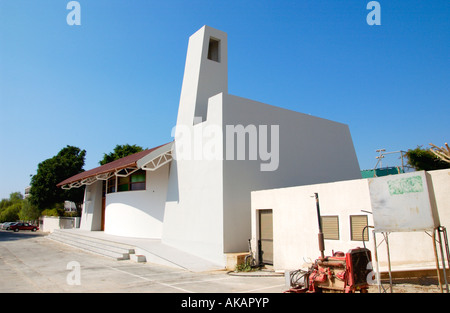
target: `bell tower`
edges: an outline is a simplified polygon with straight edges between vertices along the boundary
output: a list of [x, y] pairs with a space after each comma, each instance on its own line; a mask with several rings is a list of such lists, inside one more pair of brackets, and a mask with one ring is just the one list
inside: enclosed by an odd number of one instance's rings
[[191, 126], [206, 120], [208, 105], [208, 99], [213, 96], [220, 93], [228, 93], [227, 43], [227, 34], [221, 31], [205, 25], [188, 39], [189, 41], [182, 87], [177, 121], [177, 125], [182, 125]]

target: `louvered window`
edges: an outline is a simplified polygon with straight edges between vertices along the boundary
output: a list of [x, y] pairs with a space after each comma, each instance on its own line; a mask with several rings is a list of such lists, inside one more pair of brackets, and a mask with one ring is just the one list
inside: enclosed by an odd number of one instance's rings
[[[367, 215], [352, 215], [354, 216], [350, 216], [351, 236], [351, 240], [356, 241], [368, 241], [369, 239], [368, 232], [368, 228], [364, 229], [368, 224], [368, 220]], [[363, 236], [363, 232], [364, 230], [364, 234]]]
[[339, 240], [339, 221], [338, 216], [322, 216], [321, 218], [322, 224], [322, 228], [324, 236], [324, 239], [337, 240]]

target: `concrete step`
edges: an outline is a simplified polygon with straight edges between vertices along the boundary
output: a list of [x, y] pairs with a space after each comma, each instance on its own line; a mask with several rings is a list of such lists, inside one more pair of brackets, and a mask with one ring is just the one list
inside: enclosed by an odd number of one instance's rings
[[145, 255], [143, 255], [131, 254], [130, 256], [130, 260], [134, 261], [135, 262], [141, 263], [146, 262], [146, 258]]
[[[123, 237], [106, 234], [101, 231], [88, 231], [77, 229], [65, 229], [61, 230], [56, 230], [46, 237], [56, 240], [60, 242], [70, 244], [75, 247], [96, 253], [106, 255], [111, 257], [111, 252], [99, 251], [96, 249], [92, 248], [93, 243], [100, 243], [102, 247], [105, 245], [119, 247], [128, 249], [128, 255], [122, 255], [112, 254], [112, 257], [116, 259], [129, 259], [136, 262], [141, 261], [145, 258], [145, 262], [158, 264], [187, 270], [195, 272], [200, 272], [223, 269], [222, 265], [216, 264], [163, 243], [158, 239], [134, 238]], [[84, 239], [89, 241], [90, 246], [82, 245], [86, 242], [76, 243]], [[76, 236], [76, 241], [71, 237]]]
[[135, 254], [134, 247], [128, 246], [121, 243], [114, 242], [110, 241], [77, 234], [66, 232], [60, 230], [56, 230], [46, 237], [50, 239], [56, 241], [75, 247], [98, 254], [116, 259], [117, 260], [126, 260], [130, 259], [130, 254]]

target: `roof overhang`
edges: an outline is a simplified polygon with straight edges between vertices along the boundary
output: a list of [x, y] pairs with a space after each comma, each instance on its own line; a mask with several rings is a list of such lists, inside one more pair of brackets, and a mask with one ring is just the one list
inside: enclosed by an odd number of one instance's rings
[[137, 167], [146, 170], [150, 171], [154, 171], [166, 164], [171, 162], [173, 158], [172, 156], [173, 146], [173, 142], [170, 143], [159, 148], [137, 161]]
[[76, 175], [58, 184], [57, 186], [67, 190], [74, 188], [78, 188], [83, 186], [90, 185], [100, 180], [107, 180], [113, 176], [126, 177], [140, 169], [151, 171], [155, 171], [166, 164], [170, 163], [173, 159], [172, 156], [173, 142], [126, 157], [112, 162], [99, 167]]
[[90, 185], [94, 183], [99, 180], [106, 180], [115, 175], [117, 173], [113, 172], [107, 172], [109, 173], [104, 173], [93, 176], [88, 177], [84, 179], [74, 181], [74, 182], [69, 183], [61, 185], [59, 185], [62, 189], [69, 190], [73, 188], [78, 188], [86, 185]]

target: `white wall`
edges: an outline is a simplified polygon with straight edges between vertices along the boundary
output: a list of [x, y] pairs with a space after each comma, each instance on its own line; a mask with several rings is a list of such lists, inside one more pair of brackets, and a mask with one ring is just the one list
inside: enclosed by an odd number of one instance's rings
[[450, 170], [446, 169], [441, 170], [432, 171], [426, 172], [430, 175], [432, 184], [433, 191], [435, 195], [436, 207], [437, 207], [441, 225], [448, 227], [450, 227]]
[[102, 192], [102, 181], [98, 181], [94, 183], [85, 187], [85, 192], [81, 217], [80, 225], [80, 229], [91, 231], [96, 231], [101, 230], [101, 226]]
[[[222, 161], [214, 159], [208, 160], [183, 159], [180, 154], [181, 140], [176, 139], [175, 144], [174, 159], [171, 164], [168, 195], [166, 203], [164, 219], [163, 242], [218, 264], [223, 264], [223, 170]], [[222, 94], [211, 98], [206, 121], [190, 127], [191, 133], [199, 133], [211, 126], [220, 129], [222, 104]], [[189, 147], [193, 153], [196, 143], [192, 140], [190, 144], [184, 143], [185, 148]], [[221, 136], [217, 136], [216, 147], [222, 147]], [[203, 148], [207, 143], [199, 145]]]
[[80, 225], [78, 225], [79, 217], [65, 217], [47, 216], [43, 216], [42, 219], [42, 223], [41, 230], [44, 232], [52, 232], [56, 229], [69, 229], [76, 228]]
[[[215, 262], [224, 264], [224, 253], [248, 251], [247, 241], [251, 235], [251, 191], [261, 189], [357, 178], [361, 177], [358, 163], [348, 127], [342, 124], [279, 108], [228, 94], [227, 79], [227, 34], [206, 26], [190, 37], [177, 122], [174, 160], [171, 165], [168, 196], [165, 210], [163, 236], [163, 242]], [[277, 151], [275, 171], [261, 172], [261, 164], [261, 159], [249, 160], [248, 156], [243, 160], [226, 160], [226, 127], [240, 125], [246, 126], [251, 124], [259, 128], [260, 125], [279, 126], [280, 136], [276, 138]], [[208, 45], [210, 37], [220, 39], [220, 61], [216, 62], [207, 59]], [[220, 153], [209, 160], [205, 154], [212, 150]], [[182, 154], [185, 150], [193, 151], [190, 155]], [[185, 136], [193, 140], [186, 145]], [[200, 117], [200, 121], [195, 121], [196, 117]]]
[[[228, 160], [224, 161], [224, 206], [225, 252], [247, 251], [247, 241], [250, 237], [251, 227], [251, 219], [250, 212], [252, 191], [267, 189], [361, 178], [359, 166], [348, 126], [340, 123], [234, 96], [225, 96], [223, 125], [254, 125], [258, 128], [267, 125], [269, 129], [273, 125], [279, 126], [279, 140], [274, 140], [279, 146], [279, 154], [278, 167], [273, 171], [261, 171], [261, 164], [273, 162], [274, 167], [277, 160], [264, 161], [260, 158], [254, 161], [248, 161]], [[265, 141], [270, 142], [272, 135], [269, 131], [269, 138]], [[258, 133], [258, 141], [263, 133]]]
[[363, 247], [362, 241], [350, 242], [350, 215], [368, 215], [369, 224], [373, 225], [370, 214], [364, 213], [360, 210], [370, 210], [370, 202], [367, 197], [368, 189], [367, 180], [351, 180], [351, 181], [312, 185], [252, 192], [252, 231], [253, 247], [257, 247], [256, 243], [259, 231], [257, 210], [264, 209], [273, 209], [274, 251], [274, 266], [276, 270], [293, 269], [301, 268], [307, 260], [315, 260], [320, 254], [317, 236], [319, 230], [314, 193], [318, 193], [321, 215], [339, 215], [339, 240], [325, 240], [325, 255], [331, 255], [333, 251], [346, 251], [357, 246]]
[[161, 238], [164, 213], [164, 209], [167, 192], [169, 164], [167, 164], [155, 171], [146, 171], [146, 190], [110, 193], [106, 195], [105, 224], [105, 233], [120, 236], [142, 238]]
[[[227, 93], [227, 34], [206, 25], [190, 37], [189, 42], [177, 121], [177, 131], [184, 130], [184, 135], [193, 137], [187, 139], [175, 134], [174, 159], [171, 164], [168, 192], [164, 218], [163, 242], [218, 264], [223, 264], [223, 170], [222, 161], [217, 159], [205, 159], [202, 153], [205, 146], [211, 143], [201, 141], [202, 131], [213, 128], [220, 131], [222, 123], [222, 93]], [[210, 37], [220, 40], [220, 62], [211, 61], [207, 57]], [[219, 133], [214, 144], [218, 148], [222, 148], [222, 139]], [[183, 154], [187, 149], [192, 152]]]
[[[255, 248], [258, 237], [258, 218], [257, 211], [261, 209], [273, 209], [274, 247], [274, 266], [276, 270], [291, 270], [303, 267], [307, 260], [314, 261], [320, 255], [317, 238], [318, 226], [315, 202], [313, 194], [318, 192], [321, 215], [339, 215], [340, 240], [325, 240], [325, 255], [332, 255], [332, 250], [345, 252], [350, 249], [363, 246], [362, 241], [350, 241], [350, 215], [366, 215], [361, 210], [372, 212], [371, 204], [367, 178], [340, 182], [285, 188], [252, 192], [252, 237]], [[424, 232], [401, 232], [389, 234], [389, 241], [390, 253], [393, 270], [417, 268], [435, 268], [434, 254], [431, 238]], [[450, 176], [450, 170], [427, 172], [431, 175], [441, 225], [448, 227], [450, 223], [450, 204], [449, 200]], [[377, 234], [377, 243], [381, 244], [378, 249], [380, 266], [381, 270], [386, 270], [387, 262], [386, 244], [382, 243], [382, 234]], [[372, 257], [374, 260], [374, 250], [373, 235], [371, 231], [366, 247], [372, 251]], [[372, 215], [367, 213], [369, 225], [373, 225]]]

